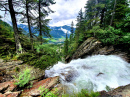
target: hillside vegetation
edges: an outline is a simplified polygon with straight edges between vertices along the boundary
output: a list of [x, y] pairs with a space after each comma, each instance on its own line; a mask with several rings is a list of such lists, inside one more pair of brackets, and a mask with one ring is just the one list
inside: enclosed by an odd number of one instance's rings
[[102, 42], [102, 45], [106, 45], [107, 46], [112, 45], [116, 48], [120, 49], [130, 54], [130, 28], [130, 11], [129, 2], [126, 0], [89, 0], [86, 2], [85, 11], [84, 13], [81, 8], [77, 17], [77, 21], [75, 35], [70, 39], [66, 38], [65, 45], [65, 49], [66, 49], [64, 53], [70, 55], [72, 55], [79, 46], [87, 39], [91, 37], [94, 37]]
[[3, 57], [7, 55], [11, 55], [10, 54], [15, 52], [15, 45], [14, 34], [13, 29], [10, 25], [5, 22], [4, 23], [1, 19], [0, 22], [0, 53], [1, 51], [0, 56]]
[[23, 49], [24, 53], [19, 55], [18, 54], [18, 58], [14, 56], [16, 56], [17, 55], [15, 51], [16, 50], [15, 47], [15, 42], [13, 29], [10, 25], [5, 22], [4, 23], [1, 19], [0, 21], [0, 51], [1, 51], [0, 56], [1, 57], [5, 59], [5, 61], [14, 60], [14, 59], [17, 60], [23, 60], [25, 64], [26, 63], [33, 66], [37, 67], [41, 69], [45, 69], [50, 66], [56, 63], [60, 60], [61, 60], [60, 54], [61, 56], [62, 54], [58, 51], [62, 49], [60, 47], [61, 45], [46, 44], [40, 45], [41, 44], [37, 41], [35, 41], [34, 46], [35, 53], [34, 51], [31, 51], [31, 47], [29, 39], [30, 38], [26, 35], [25, 35], [23, 30], [21, 29], [19, 29], [19, 33], [21, 42]]

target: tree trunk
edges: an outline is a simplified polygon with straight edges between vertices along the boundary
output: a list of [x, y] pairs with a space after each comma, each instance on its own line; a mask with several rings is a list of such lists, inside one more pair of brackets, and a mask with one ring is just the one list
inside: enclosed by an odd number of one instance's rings
[[42, 43], [43, 39], [42, 41], [42, 37], [41, 24], [41, 9], [40, 11], [41, 7], [41, 0], [39, 0], [39, 32], [41, 44], [42, 45], [43, 41]]
[[13, 26], [14, 31], [15, 35], [14, 33], [15, 37], [16, 49], [16, 53], [19, 53], [17, 54], [22, 53], [22, 48], [19, 38], [18, 30], [17, 25], [15, 14], [14, 8], [13, 7], [12, 0], [8, 0], [9, 8], [10, 12], [9, 10], [10, 13]]
[[32, 51], [34, 51], [33, 44], [33, 38], [31, 28], [30, 21], [29, 12], [29, 8], [28, 3], [29, 5], [28, 0], [26, 0], [26, 14], [28, 25], [30, 37], [31, 47]]
[[114, 16], [115, 12], [116, 4], [116, 0], [115, 0], [114, 7], [111, 20], [110, 22], [110, 26], [112, 26]]
[[101, 28], [103, 26], [102, 23], [103, 25], [104, 16], [105, 8], [103, 8], [101, 12], [101, 16], [100, 23]]

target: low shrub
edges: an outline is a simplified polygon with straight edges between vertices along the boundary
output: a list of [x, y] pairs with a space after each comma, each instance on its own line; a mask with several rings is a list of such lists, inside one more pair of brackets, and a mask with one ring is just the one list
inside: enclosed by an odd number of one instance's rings
[[[88, 92], [88, 90], [84, 89], [82, 89], [81, 92], [70, 94], [62, 94], [62, 97], [98, 97], [100, 95], [99, 92], [92, 92], [94, 91]], [[45, 88], [44, 89], [44, 85], [43, 87], [39, 87], [39, 92], [40, 90], [41, 97], [58, 97], [59, 94], [55, 92], [59, 91], [57, 89], [52, 92]]]
[[19, 73], [17, 78], [16, 76], [13, 77], [17, 80], [16, 81], [14, 84], [19, 86], [20, 87], [24, 87], [25, 85], [29, 85], [31, 80], [35, 79], [31, 76], [31, 69], [30, 68], [26, 68], [24, 71]]
[[35, 67], [37, 67], [41, 69], [45, 69], [50, 66], [51, 66], [56, 63], [58, 62], [59, 58], [57, 54], [52, 50], [49, 50], [49, 52], [46, 51], [42, 52], [31, 53], [27, 52], [29, 53], [24, 53], [19, 55], [18, 59], [23, 61], [23, 62]]
[[82, 89], [81, 92], [76, 93], [69, 95], [71, 94], [66, 94], [61, 97], [98, 97], [100, 95], [99, 92], [92, 92], [94, 91], [89, 92], [88, 90], [84, 89]]
[[15, 67], [15, 72], [19, 72], [20, 70], [20, 68], [19, 67]]
[[[44, 89], [44, 85], [43, 87], [39, 87], [40, 92], [41, 96], [42, 97], [58, 97], [58, 94], [52, 93], [55, 91], [52, 92], [45, 88]], [[56, 91], [57, 91], [57, 90], [56, 89]]]

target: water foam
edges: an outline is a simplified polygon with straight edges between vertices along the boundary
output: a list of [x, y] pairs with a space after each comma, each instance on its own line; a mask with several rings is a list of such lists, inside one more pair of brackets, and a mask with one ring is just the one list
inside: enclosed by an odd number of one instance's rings
[[111, 55], [107, 56], [103, 55], [97, 55], [89, 57], [82, 59], [72, 60], [70, 63], [66, 64], [59, 62], [50, 69], [45, 71], [45, 75], [48, 77], [60, 76], [61, 83], [67, 87], [67, 90], [75, 91], [76, 92], [81, 91], [81, 89], [86, 89], [96, 91], [106, 90], [106, 86], [108, 86], [112, 88], [115, 88], [119, 86], [130, 84], [130, 64], [124, 61], [124, 60], [117, 56]]

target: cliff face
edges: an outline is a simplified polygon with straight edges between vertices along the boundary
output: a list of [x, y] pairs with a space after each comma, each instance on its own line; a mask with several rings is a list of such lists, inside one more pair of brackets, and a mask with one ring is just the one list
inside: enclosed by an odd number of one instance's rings
[[130, 62], [130, 58], [128, 57], [127, 53], [121, 51], [121, 49], [118, 49], [111, 45], [109, 46], [103, 46], [101, 42], [96, 39], [92, 37], [90, 38], [89, 38], [81, 44], [74, 54], [71, 56], [67, 56], [65, 61], [68, 63], [69, 62], [73, 59], [84, 58], [88, 56], [95, 55], [99, 55], [97, 54], [104, 55], [112, 55], [110, 54], [114, 55], [117, 55], [121, 57], [128, 62]]
[[82, 45], [81, 43], [81, 46], [77, 49], [75, 53], [73, 54], [72, 59], [76, 59], [82, 57], [86, 55], [91, 55], [97, 48], [98, 50], [101, 45], [101, 42], [96, 39], [92, 37], [92, 38], [87, 39]]

